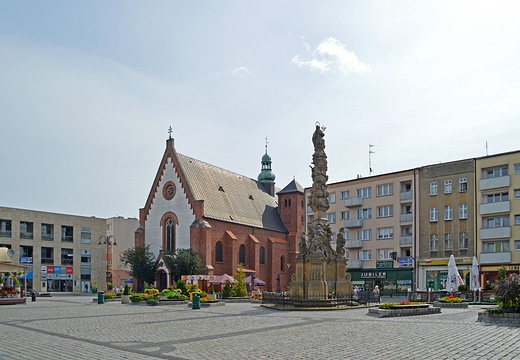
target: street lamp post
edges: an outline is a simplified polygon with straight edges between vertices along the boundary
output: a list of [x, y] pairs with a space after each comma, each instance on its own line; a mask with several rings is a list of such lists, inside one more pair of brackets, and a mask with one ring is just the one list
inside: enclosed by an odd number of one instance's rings
[[112, 235], [106, 236], [108, 235], [102, 235], [99, 239], [98, 245], [106, 245], [106, 283], [112, 283], [112, 256], [113, 254], [112, 250], [112, 246], [116, 246], [117, 245], [116, 238]]

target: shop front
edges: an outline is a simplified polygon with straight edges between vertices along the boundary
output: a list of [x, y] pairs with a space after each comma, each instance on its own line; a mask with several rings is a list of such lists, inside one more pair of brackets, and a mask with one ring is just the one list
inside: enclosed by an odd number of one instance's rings
[[[482, 289], [489, 290], [493, 290], [493, 285], [498, 279], [498, 271], [500, 267], [504, 265], [481, 265], [480, 276], [481, 274], [481, 282]], [[506, 265], [507, 273], [508, 278], [512, 274], [520, 274], [520, 265], [516, 264], [512, 264], [510, 265]]]
[[414, 285], [413, 280], [413, 268], [376, 268], [374, 269], [350, 270], [348, 272], [351, 276], [351, 280], [354, 286], [358, 286], [360, 291], [372, 291], [377, 284], [383, 296], [402, 296], [406, 295], [409, 289], [412, 290]]
[[[446, 290], [447, 277], [448, 271], [448, 263], [449, 259], [428, 259], [428, 260], [419, 260], [419, 284], [418, 289], [426, 291], [426, 290], [431, 289], [435, 291]], [[468, 285], [470, 281], [470, 273], [472, 262], [472, 258], [455, 258], [457, 268], [465, 284]]]
[[74, 283], [73, 278], [73, 267], [59, 266], [41, 266], [41, 280], [42, 284], [41, 291], [44, 292], [72, 292], [74, 291], [73, 287]]

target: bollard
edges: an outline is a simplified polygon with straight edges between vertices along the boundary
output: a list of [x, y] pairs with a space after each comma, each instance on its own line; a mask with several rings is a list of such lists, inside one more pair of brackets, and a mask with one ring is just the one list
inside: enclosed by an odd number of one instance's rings
[[192, 309], [200, 309], [200, 293], [198, 292], [192, 292]]
[[36, 293], [33, 291], [31, 295], [31, 299], [33, 303], [34, 302], [36, 301]]

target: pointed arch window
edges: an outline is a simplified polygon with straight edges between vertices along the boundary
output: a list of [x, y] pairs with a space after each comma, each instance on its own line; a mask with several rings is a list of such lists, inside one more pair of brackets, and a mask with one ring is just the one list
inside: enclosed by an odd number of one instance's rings
[[223, 262], [223, 249], [222, 242], [218, 241], [215, 246], [215, 261], [218, 262]]
[[264, 247], [260, 247], [259, 259], [259, 263], [261, 264], [265, 264], [265, 249]]
[[175, 223], [173, 219], [169, 218], [166, 222], [166, 250], [175, 250]]
[[244, 244], [241, 244], [239, 248], [239, 263], [240, 263], [244, 265], [246, 264], [246, 249]]
[[280, 261], [280, 271], [284, 272], [285, 270], [285, 260], [284, 256], [281, 256]]

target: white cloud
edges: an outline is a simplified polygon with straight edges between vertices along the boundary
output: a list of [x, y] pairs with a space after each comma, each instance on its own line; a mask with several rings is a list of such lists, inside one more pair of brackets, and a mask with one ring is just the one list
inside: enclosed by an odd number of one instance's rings
[[[299, 67], [304, 67], [309, 68], [310, 71], [319, 71], [323, 73], [335, 70], [336, 69], [347, 75], [349, 73], [355, 73], [362, 75], [366, 72], [370, 72], [371, 70], [369, 66], [359, 61], [356, 55], [352, 52], [347, 51], [345, 45], [335, 38], [330, 37], [323, 41], [317, 48], [313, 59], [308, 60], [299, 55], [294, 56], [291, 62]], [[304, 46], [309, 50], [309, 45], [304, 42]], [[316, 59], [318, 54], [321, 59]]]
[[247, 67], [239, 67], [235, 69], [234, 69], [232, 74], [235, 75], [239, 76], [242, 78], [247, 78], [252, 75], [251, 74]]

